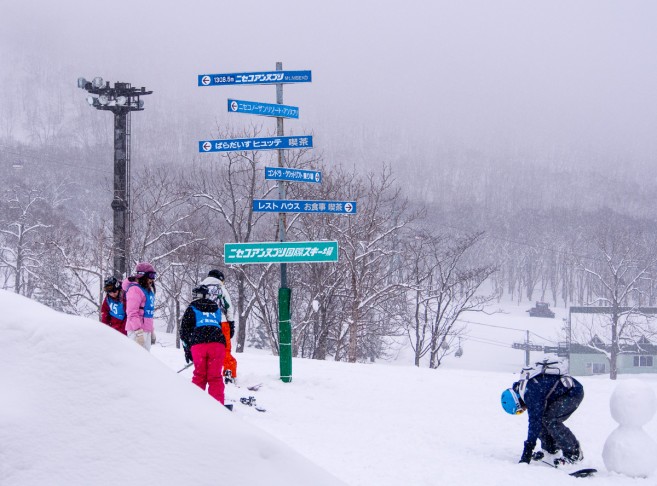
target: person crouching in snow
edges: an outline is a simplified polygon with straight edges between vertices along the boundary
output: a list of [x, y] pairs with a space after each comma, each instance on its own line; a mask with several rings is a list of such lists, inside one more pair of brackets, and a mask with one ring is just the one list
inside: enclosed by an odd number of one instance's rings
[[[551, 458], [554, 464], [575, 464], [584, 458], [579, 442], [573, 433], [564, 423], [579, 406], [583, 400], [584, 392], [582, 384], [571, 376], [558, 373], [554, 374], [544, 368], [526, 374], [524, 378], [513, 384], [511, 388], [504, 391], [501, 398], [503, 408], [508, 413], [516, 415], [528, 410], [528, 434], [519, 463], [530, 463], [533, 458], [538, 459]], [[532, 455], [538, 438], [541, 442], [542, 450]], [[554, 457], [561, 451], [563, 457]]]
[[126, 294], [126, 328], [128, 337], [149, 351], [152, 343], [153, 329], [153, 318], [155, 306], [155, 281], [157, 274], [153, 266], [149, 263], [144, 262], [137, 264], [135, 274], [124, 281], [122, 287]]
[[112, 276], [104, 280], [104, 290], [106, 294], [101, 306], [101, 322], [126, 335], [125, 322], [126, 318], [124, 300], [124, 293], [121, 287], [121, 282]]
[[207, 286], [209, 291], [209, 298], [217, 303], [222, 311], [222, 328], [226, 344], [226, 352], [223, 364], [223, 373], [225, 383], [234, 383], [237, 376], [237, 361], [231, 352], [232, 346], [231, 339], [233, 338], [235, 330], [234, 319], [234, 311], [230, 297], [225, 285], [225, 276], [220, 270], [214, 269], [208, 273], [208, 275], [200, 284]]
[[193, 293], [200, 297], [190, 303], [183, 315], [180, 328], [180, 336], [185, 352], [185, 357], [188, 363], [193, 361], [194, 367], [192, 382], [204, 390], [208, 387], [208, 394], [224, 405], [224, 383], [222, 375], [222, 369], [225, 353], [226, 342], [222, 330], [222, 313], [216, 302], [208, 298], [208, 286], [202, 285], [193, 289]]

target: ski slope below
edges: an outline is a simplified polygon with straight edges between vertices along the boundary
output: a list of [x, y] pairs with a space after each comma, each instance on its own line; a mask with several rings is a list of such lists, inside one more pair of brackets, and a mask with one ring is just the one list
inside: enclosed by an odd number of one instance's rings
[[[408, 352], [403, 348], [394, 364], [356, 364], [294, 359], [292, 384], [278, 380], [278, 358], [253, 350], [238, 355], [238, 386], [228, 385], [226, 395], [236, 408], [231, 414], [190, 382], [192, 370], [176, 373], [184, 364], [183, 353], [174, 347], [174, 336], [161, 332], [151, 354], [94, 320], [62, 315], [12, 293], [0, 291], [0, 304], [5, 311], [0, 321], [0, 446], [0, 485], [111, 485], [225, 484], [238, 485], [270, 484], [303, 485], [339, 484], [380, 486], [395, 485], [507, 485], [511, 482], [544, 486], [582, 481], [550, 468], [517, 463], [526, 434], [527, 416], [509, 416], [500, 409], [500, 392], [511, 384], [524, 361], [524, 353], [501, 345], [483, 346], [485, 340], [507, 341], [501, 330], [514, 340], [523, 333], [490, 326], [534, 325], [547, 327], [536, 334], [546, 334], [559, 320], [527, 320], [524, 308], [515, 313], [473, 317], [489, 335], [478, 333], [482, 348], [476, 353], [474, 342], [466, 342], [462, 359], [447, 358], [439, 370], [413, 367], [401, 359]], [[656, 474], [641, 480], [607, 472], [601, 458], [605, 440], [617, 425], [610, 415], [609, 400], [616, 384], [605, 377], [582, 377], [586, 392], [583, 404], [567, 423], [581, 441], [585, 456], [584, 466], [599, 468], [595, 483], [603, 486], [655, 485]], [[238, 400], [251, 395], [268, 411], [261, 413]], [[657, 439], [657, 418], [644, 427], [650, 436]], [[643, 375], [639, 378], [657, 391], [656, 375]], [[260, 390], [251, 393], [245, 386], [262, 383]]]

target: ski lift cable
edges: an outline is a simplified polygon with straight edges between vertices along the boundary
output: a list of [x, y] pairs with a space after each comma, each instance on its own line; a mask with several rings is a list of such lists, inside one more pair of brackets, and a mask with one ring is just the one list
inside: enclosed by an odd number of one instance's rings
[[482, 341], [475, 339], [469, 339], [470, 341], [475, 342], [476, 342], [487, 345], [501, 347], [505, 348], [509, 348], [509, 345], [507, 344], [499, 344], [483, 341]]
[[529, 333], [547, 342], [555, 344], [558, 344], [558, 341], [554, 341], [554, 340], [543, 337], [531, 331]]
[[462, 338], [465, 340], [477, 340], [480, 342], [486, 342], [498, 344], [507, 347], [510, 345], [508, 343], [503, 341], [499, 341], [485, 337], [479, 336], [467, 336]]
[[[515, 331], [526, 333], [527, 330], [518, 329], [509, 327], [489, 324], [480, 323], [459, 319], [456, 321], [471, 324], [478, 325], [486, 327], [498, 328]], [[543, 340], [549, 343], [556, 344], [559, 342], [552, 339], [549, 339], [539, 335], [532, 331], [529, 331], [530, 333], [538, 338]]]
[[521, 329], [513, 328], [505, 326], [496, 325], [480, 323], [466, 320], [462, 319], [457, 319], [457, 322], [459, 322], [477, 325], [488, 327], [499, 328], [504, 329], [521, 332], [525, 333], [526, 331], [527, 330]]

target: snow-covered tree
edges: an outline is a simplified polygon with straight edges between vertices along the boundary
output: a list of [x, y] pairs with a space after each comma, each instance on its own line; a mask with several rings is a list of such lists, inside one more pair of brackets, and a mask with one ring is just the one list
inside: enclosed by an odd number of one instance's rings
[[415, 365], [419, 367], [421, 358], [428, 354], [430, 368], [437, 368], [441, 363], [442, 358], [449, 353], [453, 343], [463, 332], [465, 328], [456, 321], [466, 312], [482, 311], [485, 305], [495, 298], [494, 294], [488, 295], [478, 295], [479, 288], [496, 270], [495, 266], [487, 264], [473, 264], [467, 260], [467, 254], [482, 239], [483, 233], [476, 233], [459, 237], [418, 233], [406, 245], [405, 251], [407, 263], [408, 305], [407, 332], [415, 357]]
[[615, 381], [618, 372], [617, 367], [618, 356], [624, 352], [626, 343], [637, 344], [643, 337], [655, 335], [653, 316], [643, 312], [640, 305], [642, 296], [646, 291], [645, 280], [650, 280], [657, 267], [657, 256], [654, 233], [638, 230], [629, 221], [619, 221], [615, 218], [609, 218], [601, 224], [591, 247], [594, 252], [594, 258], [578, 258], [578, 266], [582, 274], [590, 278], [593, 296], [586, 305], [608, 307], [608, 311], [600, 314], [601, 318], [588, 325], [573, 329], [574, 338], [606, 354], [610, 364], [610, 378]]

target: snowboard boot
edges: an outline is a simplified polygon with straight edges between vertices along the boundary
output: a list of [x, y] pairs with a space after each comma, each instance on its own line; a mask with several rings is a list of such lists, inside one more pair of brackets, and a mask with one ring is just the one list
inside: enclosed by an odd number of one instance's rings
[[232, 374], [231, 370], [225, 370], [224, 373], [224, 383], [227, 384], [231, 383], [235, 384], [235, 380], [232, 376]]
[[582, 450], [578, 444], [573, 450], [569, 451], [563, 451], [563, 457], [559, 459], [555, 459], [554, 463], [556, 466], [565, 465], [571, 465], [580, 463], [584, 458]]
[[555, 449], [550, 451], [543, 449], [538, 451], [537, 451], [532, 454], [532, 460], [539, 461], [543, 461], [552, 464], [556, 461], [561, 459], [561, 454], [559, 449]]

